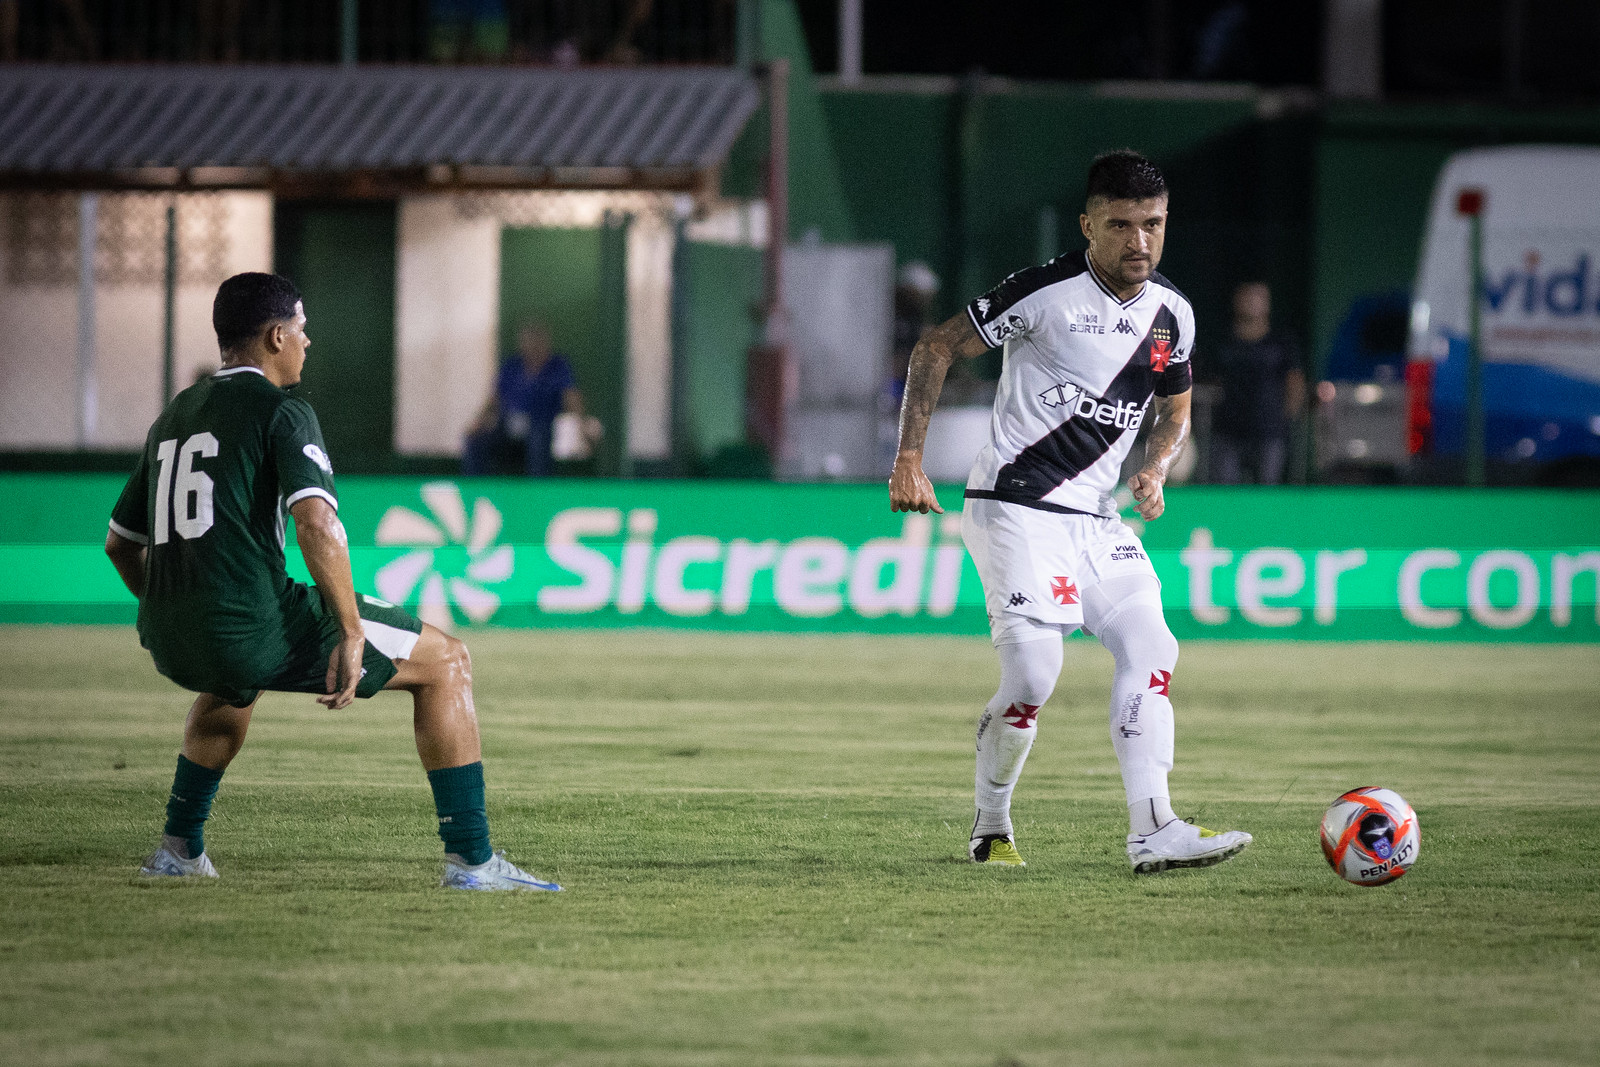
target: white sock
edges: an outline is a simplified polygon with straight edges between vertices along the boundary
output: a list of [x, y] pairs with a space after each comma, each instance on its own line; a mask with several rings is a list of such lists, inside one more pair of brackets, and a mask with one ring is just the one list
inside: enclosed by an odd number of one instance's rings
[[1130, 833], [1143, 836], [1155, 833], [1160, 827], [1176, 818], [1167, 796], [1145, 798], [1128, 804], [1129, 812]]
[[1124, 597], [1105, 621], [1099, 620], [1098, 636], [1116, 660], [1110, 709], [1110, 733], [1123, 778], [1132, 834], [1151, 833], [1173, 817], [1167, 780], [1174, 762], [1175, 726], [1169, 687], [1178, 656], [1178, 645], [1164, 622], [1158, 599], [1152, 604], [1146, 588]]
[[1037, 734], [1036, 713], [1048, 698], [1059, 675], [1063, 657], [1060, 633], [1052, 632], [1037, 639], [997, 646], [1001, 667], [1001, 684], [978, 722], [975, 783], [976, 816], [972, 837], [1013, 833], [1010, 811], [1012, 794]]

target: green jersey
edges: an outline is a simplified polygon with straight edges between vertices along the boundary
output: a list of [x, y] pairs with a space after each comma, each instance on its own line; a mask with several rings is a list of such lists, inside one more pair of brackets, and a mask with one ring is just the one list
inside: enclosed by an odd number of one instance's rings
[[162, 673], [188, 688], [211, 692], [219, 685], [247, 689], [273, 674], [316, 626], [321, 604], [312, 607], [313, 589], [288, 577], [283, 553], [287, 510], [302, 499], [316, 495], [337, 508], [333, 477], [317, 418], [309, 404], [272, 384], [256, 367], [226, 369], [181, 392], [163, 411], [150, 430], [140, 459], [113, 511], [110, 528], [120, 536], [148, 546], [145, 595], [137, 613], [140, 637]]

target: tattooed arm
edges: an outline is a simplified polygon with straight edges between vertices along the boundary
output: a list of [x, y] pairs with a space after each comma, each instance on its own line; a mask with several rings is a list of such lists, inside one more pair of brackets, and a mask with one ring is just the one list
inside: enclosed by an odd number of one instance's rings
[[970, 358], [985, 352], [989, 347], [973, 326], [965, 311], [928, 331], [919, 341], [911, 354], [899, 423], [899, 446], [889, 484], [892, 511], [942, 512], [932, 486], [922, 469], [922, 458], [927, 429], [948, 369], [957, 357]]
[[1128, 482], [1141, 516], [1147, 521], [1157, 519], [1164, 511], [1163, 486], [1169, 469], [1180, 453], [1189, 433], [1192, 389], [1176, 395], [1155, 398], [1157, 421], [1147, 440], [1145, 465]]

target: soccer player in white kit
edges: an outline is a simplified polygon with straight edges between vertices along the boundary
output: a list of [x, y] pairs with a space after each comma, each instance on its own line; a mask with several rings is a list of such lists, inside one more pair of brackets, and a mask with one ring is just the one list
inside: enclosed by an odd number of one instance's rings
[[890, 492], [893, 511], [942, 512], [921, 462], [927, 428], [949, 365], [1003, 344], [1005, 356], [987, 443], [974, 462], [965, 494], [962, 534], [981, 576], [1002, 678], [977, 725], [976, 816], [968, 847], [973, 862], [1021, 866], [1009, 811], [1012, 794], [1037, 731], [1036, 715], [1054, 688], [1063, 663], [1063, 638], [1080, 627], [1100, 639], [1116, 660], [1110, 707], [1111, 736], [1122, 774], [1130, 822], [1126, 853], [1136, 874], [1210, 865], [1229, 859], [1252, 842], [1249, 833], [1208, 831], [1174, 816], [1166, 779], [1173, 766], [1174, 722], [1170, 691], [1179, 649], [1163, 618], [1159, 583], [1138, 536], [1120, 520], [1113, 496], [1120, 469], [1154, 398], [1154, 419], [1142, 468], [1128, 482], [1141, 516], [1149, 522], [1163, 514], [1163, 482], [1188, 433], [1194, 320], [1189, 301], [1156, 270], [1163, 247], [1169, 193], [1161, 171], [1137, 152], [1119, 151], [1099, 156], [1090, 167], [1081, 228], [1089, 248], [1019, 271], [922, 338], [911, 355]]

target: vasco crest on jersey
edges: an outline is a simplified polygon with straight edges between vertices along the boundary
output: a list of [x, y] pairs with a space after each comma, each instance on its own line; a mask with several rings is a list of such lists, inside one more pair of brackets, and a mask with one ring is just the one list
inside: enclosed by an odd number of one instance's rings
[[1151, 329], [1150, 364], [1152, 371], [1159, 373], [1165, 371], [1169, 363], [1173, 361], [1173, 332], [1165, 327], [1158, 326]]

